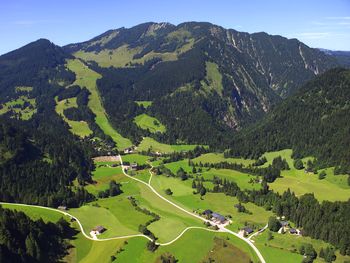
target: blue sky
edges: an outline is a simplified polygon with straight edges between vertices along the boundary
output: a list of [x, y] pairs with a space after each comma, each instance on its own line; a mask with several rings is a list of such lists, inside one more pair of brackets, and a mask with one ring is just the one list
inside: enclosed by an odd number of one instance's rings
[[108, 30], [123, 27], [130, 27], [145, 22], [169, 22], [175, 24], [187, 21], [207, 21], [224, 27], [252, 33], [264, 31], [270, 34], [276, 34], [291, 38], [297, 38], [312, 47], [318, 47], [337, 50], [350, 50], [350, 0], [212, 0], [178, 0], [174, 1], [160, 0], [131, 0], [125, 1], [111, 0], [0, 0], [0, 7], [0, 55], [39, 38], [46, 38], [59, 45], [84, 41], [89, 39]]

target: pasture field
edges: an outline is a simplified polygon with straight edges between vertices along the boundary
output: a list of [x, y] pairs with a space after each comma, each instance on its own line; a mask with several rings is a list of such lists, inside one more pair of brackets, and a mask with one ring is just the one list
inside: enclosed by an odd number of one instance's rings
[[2, 204], [1, 206], [8, 209], [20, 211], [24, 213], [28, 216], [33, 220], [37, 220], [41, 218], [46, 222], [57, 222], [61, 217], [68, 219], [67, 217], [60, 213], [54, 211], [41, 208], [33, 207], [22, 206], [9, 204]]
[[141, 114], [137, 116], [134, 119], [135, 124], [141, 128], [141, 129], [148, 130], [153, 133], [157, 133], [158, 132], [163, 133], [166, 131], [166, 127], [157, 119], [146, 114]]
[[73, 71], [76, 75], [76, 79], [72, 85], [77, 85], [81, 87], [86, 87], [90, 92], [88, 106], [96, 116], [95, 119], [96, 124], [103, 130], [105, 134], [110, 136], [117, 145], [117, 148], [121, 150], [128, 147], [132, 145], [130, 140], [121, 136], [111, 125], [108, 120], [108, 118], [101, 101], [96, 84], [97, 79], [101, 78], [101, 75], [97, 73], [89, 68], [78, 59], [74, 59], [72, 60], [68, 60], [66, 65], [69, 70]]
[[76, 57], [81, 59], [85, 61], [95, 61], [99, 66], [104, 67], [110, 67], [110, 66], [118, 68], [131, 67], [136, 63], [143, 64], [147, 61], [155, 58], [159, 58], [165, 61], [172, 61], [177, 60], [179, 55], [191, 49], [194, 43], [194, 39], [190, 38], [188, 42], [173, 52], [168, 52], [160, 53], [152, 51], [144, 55], [143, 57], [136, 59], [133, 58], [134, 56], [142, 51], [142, 47], [131, 48], [126, 44], [121, 46], [114, 50], [110, 50], [104, 49], [97, 53], [91, 52], [79, 51], [73, 54]]
[[109, 186], [110, 181], [112, 180], [116, 180], [116, 181], [122, 176], [123, 176], [122, 170], [120, 166], [116, 167], [100, 166], [99, 168], [99, 163], [97, 163], [95, 171], [93, 171], [93, 174], [92, 179], [96, 182], [93, 184], [89, 184], [85, 186], [85, 189], [89, 192], [95, 195], [97, 195], [99, 191], [106, 190]]
[[[34, 98], [28, 98], [28, 96], [20, 96], [19, 98], [9, 101], [1, 105], [0, 111], [0, 115], [4, 114], [10, 111], [14, 112], [15, 116], [22, 120], [28, 120], [32, 118], [32, 117], [36, 112], [36, 102]], [[27, 102], [29, 106], [24, 107], [25, 102], [26, 104]]]
[[237, 184], [242, 190], [246, 189], [253, 190], [251, 189], [256, 189], [256, 190], [261, 188], [261, 184], [254, 181], [257, 177], [258, 176], [251, 175], [234, 170], [226, 169], [215, 169], [213, 168], [207, 171], [204, 167], [204, 171], [202, 174], [203, 178], [207, 179], [211, 179], [215, 176], [223, 179], [227, 179], [227, 180], [236, 182]]
[[[250, 258], [254, 262], [258, 262], [255, 254], [247, 244], [235, 237], [222, 233], [217, 233], [199, 229], [192, 229], [184, 233], [184, 234], [180, 239], [168, 246], [161, 246], [153, 253], [146, 250], [145, 247], [147, 241], [142, 239], [130, 239], [125, 247], [125, 250], [118, 254], [115, 262], [131, 262], [140, 263], [151, 262], [160, 263], [160, 257], [162, 254], [169, 253], [175, 256], [179, 263], [192, 262], [202, 262], [211, 251], [212, 251], [216, 254], [220, 253], [220, 250], [216, 250], [215, 243], [216, 236], [227, 241], [226, 242], [238, 249], [240, 254]], [[233, 261], [219, 261], [223, 263]], [[237, 262], [246, 262], [244, 261], [234, 261]]]
[[184, 145], [186, 144], [179, 145], [171, 145], [158, 142], [152, 138], [148, 137], [144, 137], [142, 141], [138, 147], [138, 151], [148, 151], [150, 148], [152, 152], [168, 153], [186, 151], [192, 150], [198, 145]]
[[[318, 254], [319, 254], [321, 248], [325, 248], [330, 245], [325, 242], [307, 237], [292, 235], [288, 233], [284, 234], [280, 234], [272, 232], [274, 238], [270, 240], [267, 239], [269, 229], [266, 231], [259, 235], [253, 238], [255, 241], [255, 243], [267, 261], [274, 263], [280, 262], [281, 256], [283, 256], [289, 260], [288, 262], [301, 262], [302, 256], [298, 252], [298, 248], [303, 244], [312, 244]], [[350, 256], [344, 256], [340, 255], [339, 251], [336, 251], [337, 260], [334, 262], [344, 262], [350, 259]], [[317, 263], [326, 262], [318, 257], [314, 262]]]
[[[277, 178], [274, 182], [269, 184], [271, 189], [277, 192], [282, 193], [289, 188], [298, 196], [308, 193], [313, 193], [318, 200], [322, 201], [326, 200], [331, 201], [345, 201], [349, 199], [350, 195], [350, 186], [347, 185], [347, 175], [334, 175], [334, 167], [319, 170], [319, 174], [323, 170], [325, 171], [327, 175], [325, 179], [321, 180], [318, 179], [318, 174], [309, 173], [305, 173], [304, 169], [298, 170], [294, 168], [291, 149], [280, 150], [282, 151], [270, 152], [264, 154], [268, 162], [261, 167], [266, 167], [271, 164], [273, 159], [280, 156], [288, 162], [290, 170], [282, 171], [281, 174], [282, 178]], [[302, 159], [305, 165], [308, 160], [313, 159], [313, 157], [307, 157]]]
[[192, 172], [192, 168], [188, 163], [188, 159], [184, 159], [186, 160], [182, 160], [174, 162], [164, 164], [165, 167], [169, 169], [175, 174], [176, 174], [179, 169], [182, 168], [188, 173], [190, 173]]
[[69, 120], [64, 114], [64, 110], [70, 108], [78, 108], [77, 101], [76, 103], [77, 98], [76, 97], [62, 100], [58, 101], [56, 96], [55, 101], [56, 99], [56, 105], [55, 109], [58, 115], [60, 115], [63, 119], [70, 127], [70, 131], [74, 134], [80, 137], [86, 137], [92, 134], [93, 133], [89, 127], [88, 123], [84, 121], [77, 121]]
[[136, 104], [140, 106], [144, 106], [142, 107], [147, 108], [151, 106], [153, 102], [151, 101], [135, 101]]
[[[219, 94], [222, 95], [223, 88], [222, 83], [222, 76], [218, 69], [218, 65], [216, 63], [210, 62], [206, 62], [206, 78], [207, 82], [203, 81], [201, 83], [203, 88], [207, 91], [215, 91]], [[209, 84], [209, 85], [207, 84], [208, 82]]]
[[252, 164], [256, 161], [251, 159], [235, 158], [225, 158], [223, 153], [206, 153], [208, 154], [204, 154], [192, 160], [195, 164], [199, 164], [201, 162], [202, 164], [209, 163], [214, 163], [212, 164], [223, 162], [234, 163], [241, 164], [245, 166], [247, 166]]
[[[205, 196], [201, 199], [199, 194], [193, 194], [194, 189], [192, 189], [192, 180], [181, 181], [180, 179], [176, 178], [161, 176], [153, 176], [151, 183], [154, 188], [161, 194], [189, 211], [196, 211], [201, 212], [206, 209], [210, 209], [221, 214], [226, 216], [230, 215], [232, 218], [232, 224], [229, 228], [234, 231], [237, 231], [239, 227], [243, 227], [246, 222], [260, 227], [266, 225], [268, 219], [273, 213], [269, 211], [266, 211], [263, 207], [259, 207], [251, 203], [243, 204], [247, 210], [248, 210], [253, 214], [243, 213], [239, 213], [234, 206], [235, 204], [239, 203], [236, 197], [227, 196], [222, 193], [213, 193], [207, 192]], [[168, 188], [172, 189], [173, 194], [170, 196], [164, 194], [164, 190]], [[211, 183], [207, 183], [206, 187], [210, 188]]]
[[142, 164], [146, 164], [147, 162], [151, 157], [146, 155], [136, 154], [137, 153], [133, 154], [127, 154], [122, 156], [123, 162], [136, 163], [142, 165]]

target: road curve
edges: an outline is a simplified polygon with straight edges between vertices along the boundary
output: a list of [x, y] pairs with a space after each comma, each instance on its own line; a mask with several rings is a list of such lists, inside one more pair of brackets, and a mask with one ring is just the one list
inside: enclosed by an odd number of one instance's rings
[[130, 235], [114, 237], [111, 238], [95, 239], [90, 236], [85, 232], [83, 227], [79, 219], [72, 215], [67, 212], [61, 210], [48, 207], [41, 206], [35, 205], [31, 205], [18, 203], [14, 203], [0, 202], [0, 204], [4, 204], [17, 206], [34, 207], [48, 210], [60, 213], [66, 216], [68, 216], [74, 219], [78, 224], [81, 231], [85, 238], [86, 238], [93, 241], [105, 241], [117, 239], [123, 239], [137, 237], [142, 237], [152, 240], [151, 238], [145, 235], [141, 234]]
[[[150, 176], [148, 183], [145, 182], [139, 179], [132, 176], [128, 175], [125, 171], [121, 155], [119, 155], [120, 161], [124, 175], [143, 184], [144, 184], [150, 188], [152, 192], [154, 192], [158, 197], [179, 209], [180, 210], [186, 213], [203, 221], [205, 222], [209, 221], [204, 218], [181, 207], [175, 203], [167, 199], [160, 194], [152, 187], [151, 182], [153, 174], [151, 171], [151, 169], [149, 170]], [[240, 236], [239, 234], [232, 231], [224, 227], [219, 227], [219, 228], [222, 232], [226, 232], [235, 236], [239, 238], [248, 244], [254, 251], [257, 255], [261, 263], [266, 263], [266, 262], [262, 255], [255, 245], [252, 243], [250, 239]], [[185, 229], [182, 234], [183, 234], [186, 229]], [[153, 168], [152, 163], [151, 166]]]

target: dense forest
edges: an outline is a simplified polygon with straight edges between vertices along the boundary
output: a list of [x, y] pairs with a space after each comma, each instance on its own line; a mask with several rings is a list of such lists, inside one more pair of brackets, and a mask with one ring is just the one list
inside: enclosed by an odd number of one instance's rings
[[0, 244], [0, 262], [16, 263], [23, 262], [29, 263], [44, 262], [59, 262], [66, 255], [69, 244], [66, 240], [70, 238], [76, 234], [74, 229], [69, 226], [69, 223], [62, 219], [61, 219], [56, 223], [45, 223], [42, 219], [35, 221], [32, 220], [22, 212], [13, 211], [8, 209], [5, 209], [0, 206], [0, 231], [1, 235]]
[[279, 105], [260, 122], [248, 129], [244, 130], [235, 136], [231, 145], [231, 149], [226, 156], [240, 156], [254, 158], [258, 158], [263, 152], [289, 148], [293, 149], [293, 158], [298, 158], [308, 156], [315, 156], [317, 159], [315, 166], [320, 167], [325, 167], [336, 166], [336, 173], [350, 173], [350, 153], [348, 147], [350, 144], [350, 124], [349, 120], [350, 112], [350, 71], [343, 69], [335, 69], [321, 75], [301, 88], [294, 96], [288, 98]]
[[[46, 40], [39, 40], [22, 48], [0, 57], [0, 101], [10, 101], [18, 98], [25, 92], [28, 97], [35, 99], [36, 113], [29, 119], [24, 121], [13, 117], [10, 112], [0, 116], [0, 150], [1, 154], [0, 163], [0, 195], [2, 201], [17, 202], [56, 206], [63, 204], [70, 206], [79, 206], [83, 202], [93, 198], [84, 189], [79, 187], [76, 191], [71, 190], [72, 181], [76, 179], [82, 185], [91, 181], [91, 173], [93, 166], [91, 158], [95, 151], [88, 141], [83, 141], [76, 137], [68, 130], [68, 125], [55, 113], [55, 102], [54, 98], [64, 90], [58, 83], [71, 83], [75, 77], [73, 73], [66, 70], [62, 65], [64, 59], [70, 57], [60, 48]], [[31, 87], [30, 91], [19, 91], [16, 87]]]

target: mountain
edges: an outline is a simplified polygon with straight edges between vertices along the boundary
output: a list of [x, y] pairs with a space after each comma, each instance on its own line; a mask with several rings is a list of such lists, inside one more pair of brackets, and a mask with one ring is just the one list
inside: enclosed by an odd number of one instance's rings
[[[82, 59], [103, 76], [98, 82], [98, 87], [104, 100], [104, 105], [112, 123], [117, 127], [121, 127], [122, 135], [136, 139], [140, 137], [140, 133], [133, 124], [126, 121], [135, 117], [131, 112], [135, 111], [134, 106], [126, 101], [146, 100], [154, 102], [148, 111], [168, 127], [166, 134], [159, 137], [166, 142], [211, 143], [212, 139], [208, 139], [209, 134], [218, 139], [223, 134], [228, 134], [233, 130], [238, 130], [259, 119], [284, 98], [297, 91], [298, 87], [318, 74], [338, 65], [334, 58], [316, 49], [310, 48], [296, 39], [289, 39], [279, 36], [272, 36], [265, 33], [250, 34], [220, 27], [209, 23], [188, 22], [176, 26], [168, 23], [146, 23], [128, 29], [124, 28], [108, 31], [88, 41], [65, 46], [64, 50], [76, 57]], [[198, 131], [195, 135], [192, 130]]]
[[90, 196], [83, 190], [79, 189], [77, 192], [71, 188], [72, 181], [76, 179], [82, 184], [91, 181], [91, 171], [93, 167], [91, 157], [93, 150], [89, 143], [81, 140], [70, 132], [68, 126], [55, 111], [55, 97], [65, 90], [60, 84], [69, 83], [76, 77], [67, 71], [64, 66], [65, 60], [72, 57], [61, 48], [46, 40], [41, 39], [0, 57], [0, 197], [2, 201], [43, 204], [56, 207], [63, 202], [76, 206]]
[[263, 152], [289, 148], [293, 148], [295, 158], [310, 156], [314, 156], [318, 159], [316, 164], [323, 167], [337, 166], [336, 172], [341, 173], [350, 173], [350, 166], [348, 161], [350, 157], [348, 146], [350, 143], [350, 124], [349, 120], [350, 112], [350, 70], [338, 68], [330, 70], [304, 85], [296, 94], [288, 98], [279, 105], [272, 111], [259, 123], [241, 132], [235, 139], [230, 151], [230, 155], [236, 155], [250, 157], [259, 157]]
[[318, 49], [320, 50], [326, 54], [334, 57], [338, 62], [341, 65], [348, 68], [350, 67], [350, 51], [336, 51], [324, 49]]

